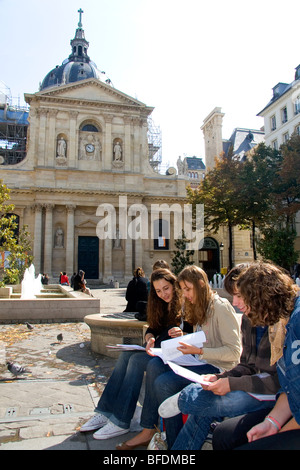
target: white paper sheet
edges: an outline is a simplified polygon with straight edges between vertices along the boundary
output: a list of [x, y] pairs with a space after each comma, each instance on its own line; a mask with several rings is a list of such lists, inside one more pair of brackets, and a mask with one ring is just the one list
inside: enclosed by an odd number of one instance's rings
[[202, 385], [211, 385], [211, 382], [204, 380], [203, 375], [198, 374], [183, 367], [171, 361], [166, 362], [170, 367], [177, 375], [182, 375], [180, 376], [184, 377], [192, 382], [198, 383]]
[[201, 348], [203, 347], [203, 344], [206, 340], [205, 334], [202, 330], [194, 333], [174, 338], [162, 342], [161, 345], [162, 352], [165, 359], [171, 361], [183, 355], [183, 353], [177, 349], [180, 345], [179, 343], [181, 342]]
[[[183, 366], [193, 366], [197, 365], [206, 364], [206, 361], [199, 361], [195, 356], [188, 354], [186, 355], [182, 354], [172, 360], [174, 363], [179, 364]], [[168, 362], [163, 353], [161, 348], [150, 348], [150, 352], [155, 356], [157, 356], [161, 358], [165, 364]]]

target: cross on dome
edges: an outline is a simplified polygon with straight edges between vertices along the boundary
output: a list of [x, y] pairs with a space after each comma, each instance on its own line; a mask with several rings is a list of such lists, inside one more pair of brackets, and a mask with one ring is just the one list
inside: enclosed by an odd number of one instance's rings
[[79, 15], [79, 19], [78, 26], [80, 29], [82, 26], [82, 13], [84, 13], [84, 11], [80, 8], [78, 11]]

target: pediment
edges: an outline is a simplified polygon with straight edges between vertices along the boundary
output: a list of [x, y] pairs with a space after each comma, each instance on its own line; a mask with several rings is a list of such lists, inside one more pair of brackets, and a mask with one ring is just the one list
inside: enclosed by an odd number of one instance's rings
[[105, 103], [119, 105], [128, 105], [146, 108], [145, 104], [104, 83], [96, 79], [92, 78], [90, 79], [84, 80], [69, 84], [45, 89], [43, 91], [36, 93], [35, 97], [45, 97], [61, 99], [81, 101]]
[[78, 228], [82, 228], [80, 229], [87, 228], [96, 228], [97, 224], [93, 220], [89, 219], [75, 226]]

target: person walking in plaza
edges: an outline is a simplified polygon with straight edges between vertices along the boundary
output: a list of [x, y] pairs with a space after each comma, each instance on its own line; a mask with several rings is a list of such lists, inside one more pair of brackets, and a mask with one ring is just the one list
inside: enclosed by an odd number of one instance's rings
[[182, 331], [179, 326], [181, 322], [181, 309], [178, 292], [176, 286], [176, 277], [169, 270], [163, 269], [154, 270], [151, 276], [151, 283], [147, 309], [148, 321], [149, 326], [145, 332], [146, 351], [127, 351], [120, 354], [113, 372], [104, 390], [95, 410], [96, 414], [86, 423], [81, 427], [80, 431], [88, 431], [100, 429], [92, 436], [96, 439], [106, 439], [129, 432], [131, 420], [134, 414], [147, 364], [154, 358], [147, 353], [151, 347], [160, 347], [161, 341], [182, 335]]
[[248, 309], [249, 318], [256, 323], [262, 323], [267, 316], [270, 325], [269, 329], [272, 352], [272, 365], [276, 362], [280, 387], [275, 406], [264, 415], [256, 412], [225, 421], [216, 428], [217, 433], [213, 440], [215, 449], [270, 450], [274, 449], [287, 450], [300, 450], [300, 305], [299, 288], [287, 273], [268, 263], [262, 263], [247, 270], [237, 279], [237, 287], [244, 302]]
[[[185, 299], [185, 316], [185, 321], [194, 326], [195, 332], [202, 329], [205, 333], [207, 341], [202, 349], [184, 343], [184, 337], [179, 350], [184, 354], [196, 355], [200, 361], [198, 365], [184, 367], [199, 374], [217, 373], [230, 368], [239, 361], [241, 345], [240, 340], [239, 323], [235, 311], [227, 299], [220, 298], [210, 287], [206, 273], [200, 268], [196, 266], [188, 266], [182, 270], [178, 276], [178, 280]], [[146, 374], [146, 389], [141, 418], [142, 432], [125, 443], [117, 446], [117, 450], [130, 450], [153, 435], [158, 419], [158, 407], [166, 398], [183, 389], [191, 381], [177, 374], [157, 356], [148, 364]], [[178, 416], [165, 420], [165, 424], [167, 435], [168, 447], [170, 448], [182, 426], [182, 416]]]
[[[267, 302], [260, 303], [261, 297], [250, 312], [249, 307], [241, 295], [239, 281], [240, 277], [250, 269], [259, 271], [259, 263], [249, 267], [238, 266], [229, 273], [225, 287], [233, 293], [233, 305], [243, 312], [242, 327], [243, 349], [240, 362], [236, 367], [221, 374], [207, 375], [202, 378], [212, 383], [208, 385], [192, 384], [186, 387], [182, 392], [171, 397], [163, 402], [159, 409], [161, 417], [171, 417], [181, 412], [190, 415], [177, 437], [172, 447], [175, 450], [200, 450], [207, 437], [212, 421], [222, 421], [224, 417], [233, 417], [245, 413], [272, 407], [274, 396], [279, 388], [279, 383], [270, 343], [269, 325], [273, 325], [277, 320], [270, 307], [266, 307]], [[262, 282], [259, 277], [245, 284], [244, 288], [250, 290], [252, 286]], [[275, 302], [277, 313], [280, 307]], [[271, 308], [275, 307], [273, 298]], [[259, 393], [260, 397], [252, 396]], [[259, 327], [269, 327], [263, 330]]]

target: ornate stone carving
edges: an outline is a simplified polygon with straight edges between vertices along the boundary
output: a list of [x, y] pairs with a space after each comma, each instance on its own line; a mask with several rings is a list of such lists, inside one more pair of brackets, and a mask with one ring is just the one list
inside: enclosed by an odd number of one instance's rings
[[88, 132], [82, 131], [80, 134], [79, 156], [79, 160], [89, 160], [100, 161], [101, 159], [102, 148], [100, 140], [97, 134], [92, 132]]

